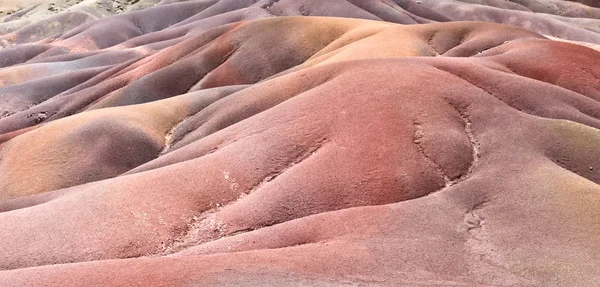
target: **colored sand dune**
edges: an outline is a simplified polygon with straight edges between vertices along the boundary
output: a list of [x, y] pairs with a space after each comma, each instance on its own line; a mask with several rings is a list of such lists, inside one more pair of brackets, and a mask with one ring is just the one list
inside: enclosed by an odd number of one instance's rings
[[600, 8], [596, 1], [526, 0], [309, 0], [61, 1], [6, 1], [0, 8], [0, 83], [0, 286], [595, 286], [600, 280], [600, 41]]

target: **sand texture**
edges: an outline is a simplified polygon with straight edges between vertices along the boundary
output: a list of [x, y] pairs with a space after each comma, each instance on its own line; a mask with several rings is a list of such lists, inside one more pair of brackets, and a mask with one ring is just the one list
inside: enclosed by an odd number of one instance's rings
[[600, 279], [600, 54], [600, 9], [595, 1], [473, 0], [315, 0], [65, 1], [1, 2], [0, 33], [0, 286], [598, 286]]

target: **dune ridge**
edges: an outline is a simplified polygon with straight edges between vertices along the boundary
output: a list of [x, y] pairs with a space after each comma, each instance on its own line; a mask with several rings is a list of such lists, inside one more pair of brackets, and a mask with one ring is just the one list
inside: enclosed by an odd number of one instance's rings
[[597, 265], [600, 260], [600, 159], [600, 63], [597, 7], [585, 1], [374, 0], [280, 1], [231, 0], [141, 1], [111, 3], [84, 1], [45, 2], [26, 7], [0, 18], [0, 240], [0, 286], [555, 286], [592, 286], [600, 281]]

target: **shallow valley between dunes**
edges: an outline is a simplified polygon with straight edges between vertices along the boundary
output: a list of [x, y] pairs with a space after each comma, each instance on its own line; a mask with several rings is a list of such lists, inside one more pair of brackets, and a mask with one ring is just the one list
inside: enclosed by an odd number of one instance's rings
[[598, 286], [600, 274], [600, 6], [595, 1], [529, 0], [219, 0], [6, 1], [0, 2], [0, 286]]

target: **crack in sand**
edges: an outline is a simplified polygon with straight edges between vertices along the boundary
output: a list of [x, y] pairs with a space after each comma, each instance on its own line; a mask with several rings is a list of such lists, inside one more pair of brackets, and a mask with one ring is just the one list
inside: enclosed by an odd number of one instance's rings
[[[514, 285], [522, 285], [528, 281], [519, 276], [512, 273], [507, 266], [504, 266], [494, 245], [490, 241], [486, 235], [486, 218], [479, 213], [491, 202], [488, 200], [484, 200], [476, 204], [469, 210], [465, 213], [462, 227], [466, 237], [465, 246], [470, 254], [476, 258], [473, 264], [485, 264], [496, 269], [493, 273], [500, 272], [503, 276], [507, 276]], [[478, 162], [480, 145], [476, 139], [472, 130], [472, 123], [467, 112], [466, 108], [461, 109], [456, 105], [447, 101], [460, 115], [465, 125], [465, 130], [473, 147], [473, 151], [474, 159], [466, 174], [460, 177], [456, 183], [448, 185], [450, 186], [463, 181], [470, 177]], [[452, 75], [462, 80], [484, 92], [490, 96], [519, 111], [525, 113], [502, 100], [484, 88], [448, 71], [435, 67], [437, 69], [441, 71]]]
[[490, 201], [485, 200], [473, 206], [472, 209], [465, 214], [464, 222], [466, 223], [467, 227], [467, 234], [472, 235], [484, 226], [485, 222], [485, 218], [479, 214], [479, 211], [485, 207]]
[[323, 138], [315, 142], [313, 147], [310, 148], [305, 152], [298, 157], [297, 157], [285, 167], [278, 171], [273, 171], [267, 174], [263, 179], [263, 180], [253, 187], [248, 193], [249, 194], [259, 189], [268, 183], [272, 181], [293, 167], [307, 159], [313, 155], [319, 150], [326, 144], [330, 141], [328, 138]]
[[451, 181], [449, 177], [444, 171], [440, 165], [436, 162], [425, 152], [424, 148], [421, 144], [421, 139], [423, 138], [424, 134], [421, 127], [421, 124], [417, 122], [414, 122], [413, 125], [415, 129], [413, 140], [419, 152], [429, 165], [431, 165], [436, 171], [443, 179], [446, 187], [448, 186]]
[[173, 126], [164, 136], [165, 140], [164, 146], [162, 150], [160, 151], [158, 155], [160, 156], [165, 154], [172, 145], [173, 144], [172, 139], [173, 135], [177, 128], [179, 128], [189, 117], [190, 116], [186, 117], [182, 120], [174, 125]]
[[215, 208], [203, 211], [200, 215], [192, 217], [191, 221], [180, 235], [167, 241], [168, 243], [163, 242], [162, 251], [155, 255], [162, 256], [182, 251], [188, 248], [219, 239], [238, 235], [244, 233], [253, 231], [280, 223], [282, 222], [271, 222], [257, 226], [252, 226], [230, 231], [226, 223], [216, 216], [218, 212], [225, 208], [235, 204], [247, 196], [253, 193], [267, 184], [273, 181], [286, 172], [314, 155], [331, 140], [327, 138], [322, 138], [309, 148], [291, 161], [284, 167], [266, 174], [264, 178], [246, 192], [242, 192], [236, 200], [224, 205], [217, 203]]
[[[508, 279], [509, 286], [518, 286], [529, 285], [532, 283], [525, 278], [513, 273], [504, 261], [503, 257], [499, 254], [497, 248], [490, 239], [490, 235], [486, 232], [486, 218], [481, 214], [482, 210], [490, 204], [489, 200], [485, 199], [476, 204], [469, 210], [465, 213], [463, 222], [462, 231], [465, 235], [465, 246], [469, 254], [475, 258], [471, 262], [472, 268], [477, 269], [487, 265], [487, 268], [493, 268], [491, 272]], [[487, 273], [482, 276], [488, 276]], [[480, 276], [482, 274], [475, 274]]]
[[424, 148], [421, 144], [421, 138], [423, 138], [424, 134], [421, 128], [421, 124], [417, 123], [418, 122], [413, 123], [415, 130], [413, 141], [416, 145], [419, 152], [425, 159], [436, 171], [440, 175], [444, 181], [445, 185], [443, 189], [447, 188], [463, 181], [470, 177], [479, 160], [480, 156], [479, 149], [480, 151], [480, 144], [476, 139], [472, 129], [472, 124], [465, 107], [465, 111], [461, 110], [454, 104], [446, 100], [446, 101], [459, 115], [462, 120], [465, 134], [470, 142], [472, 154], [472, 160], [467, 170], [463, 173], [455, 178], [450, 178], [440, 165], [431, 158], [426, 152]]
[[480, 155], [480, 144], [477, 140], [473, 131], [472, 126], [472, 122], [469, 117], [467, 107], [462, 110], [457, 106], [451, 102], [447, 101], [447, 102], [460, 116], [463, 122], [463, 127], [471, 146], [472, 156], [472, 160], [470, 165], [465, 174], [460, 176], [454, 180], [450, 181], [447, 186], [451, 186], [463, 181], [467, 179], [473, 172], [479, 161]]
[[435, 56], [440, 56], [440, 54], [435, 47], [433, 43], [435, 36], [440, 32], [436, 30], [430, 36], [428, 40], [428, 44], [432, 51], [434, 52]]
[[[524, 114], [538, 118], [544, 119], [563, 120], [567, 120], [569, 119], [552, 118], [534, 114], [523, 110], [510, 104], [503, 99], [497, 96], [493, 93], [482, 87], [464, 78], [454, 74], [450, 72], [436, 67], [439, 70], [453, 75], [463, 80], [494, 98], [500, 101], [510, 107]], [[572, 167], [566, 165], [561, 163], [560, 160], [553, 159], [552, 157], [548, 157], [548, 159], [552, 160], [556, 165], [572, 173], [582, 177], [593, 182], [596, 182], [581, 172]], [[500, 72], [510, 74], [511, 76], [522, 77], [524, 76], [514, 72], [511, 68], [504, 66], [509, 70], [515, 74], [513, 74], [503, 71]], [[588, 114], [582, 111], [575, 107], [574, 108], [579, 112], [584, 115], [588, 116], [592, 118], [596, 118], [595, 115]], [[472, 143], [476, 143], [474, 136], [470, 135], [470, 139]], [[469, 120], [468, 125], [470, 129], [471, 124]], [[456, 106], [452, 106], [457, 110], [460, 113]], [[588, 96], [577, 93], [580, 95], [586, 97]], [[576, 92], [566, 89], [568, 91], [576, 93]], [[468, 117], [463, 118], [468, 121]], [[471, 167], [469, 173], [473, 170]], [[551, 83], [541, 82], [547, 84]], [[561, 89], [563, 87], [557, 86]], [[500, 71], [495, 69], [493, 70]]]

